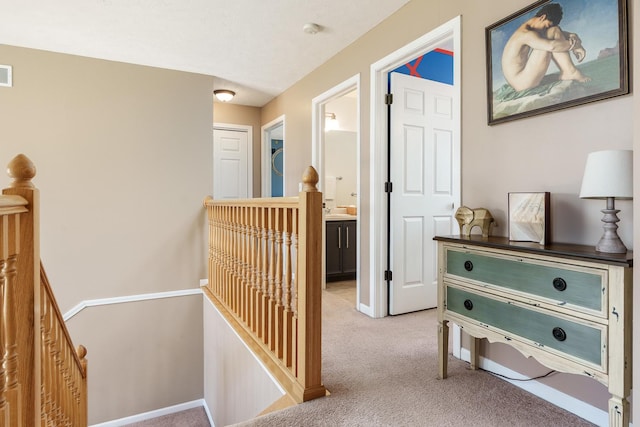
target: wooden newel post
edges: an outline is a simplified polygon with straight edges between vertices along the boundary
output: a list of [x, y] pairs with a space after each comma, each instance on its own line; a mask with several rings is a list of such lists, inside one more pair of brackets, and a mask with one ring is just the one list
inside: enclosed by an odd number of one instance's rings
[[29, 158], [20, 153], [8, 164], [7, 173], [13, 180], [9, 187], [3, 190], [4, 195], [20, 196], [26, 200], [28, 212], [22, 213], [19, 223], [20, 248], [17, 264], [16, 288], [13, 295], [15, 303], [13, 316], [16, 339], [17, 363], [21, 405], [20, 411], [21, 425], [40, 425], [40, 388], [41, 384], [39, 360], [40, 346], [40, 334], [33, 333], [39, 330], [40, 285], [39, 208], [39, 190], [35, 188], [31, 181], [36, 173], [36, 168]]
[[322, 194], [317, 190], [318, 174], [314, 168], [309, 166], [303, 174], [303, 187], [299, 195], [300, 240], [299, 245], [300, 263], [298, 267], [298, 309], [299, 313], [298, 320], [298, 348], [301, 353], [298, 362], [298, 379], [304, 388], [302, 401], [306, 401], [325, 395], [326, 391], [321, 381], [321, 338], [322, 290], [321, 285], [322, 271]]

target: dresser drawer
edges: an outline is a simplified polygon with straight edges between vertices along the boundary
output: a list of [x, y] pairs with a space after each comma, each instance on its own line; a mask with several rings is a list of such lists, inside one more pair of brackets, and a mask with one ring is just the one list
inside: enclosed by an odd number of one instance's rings
[[591, 326], [581, 323], [575, 322], [540, 309], [530, 309], [498, 299], [494, 299], [454, 287], [446, 287], [446, 309], [489, 327], [493, 327], [520, 337], [530, 341], [536, 346], [556, 350], [570, 356], [575, 359], [580, 359], [596, 366], [602, 371], [606, 370], [604, 365], [606, 334], [604, 327]]
[[605, 270], [591, 269], [585, 267], [565, 268], [558, 264], [546, 265], [540, 261], [533, 263], [519, 258], [499, 257], [488, 254], [470, 251], [462, 251], [446, 249], [446, 274], [451, 275], [513, 290], [548, 299], [554, 304], [571, 306], [578, 309], [586, 309], [605, 317], [607, 313], [604, 309], [606, 302], [605, 298], [607, 290], [607, 274]]

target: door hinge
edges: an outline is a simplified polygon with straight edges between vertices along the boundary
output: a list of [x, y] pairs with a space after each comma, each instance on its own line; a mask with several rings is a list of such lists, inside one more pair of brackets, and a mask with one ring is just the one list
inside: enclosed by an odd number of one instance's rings
[[385, 95], [385, 104], [388, 105], [392, 105], [393, 101], [393, 94], [390, 93]]
[[392, 281], [392, 271], [388, 270], [387, 269], [384, 273], [384, 280], [387, 281]]
[[384, 191], [387, 193], [391, 193], [393, 191], [392, 186], [392, 182], [385, 182], [384, 187]]

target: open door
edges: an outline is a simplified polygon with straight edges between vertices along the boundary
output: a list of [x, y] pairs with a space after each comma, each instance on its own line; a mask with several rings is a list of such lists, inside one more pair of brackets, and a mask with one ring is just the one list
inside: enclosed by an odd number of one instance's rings
[[393, 99], [390, 109], [390, 146], [389, 150], [391, 183], [389, 220], [390, 224], [389, 249], [390, 253], [389, 314], [399, 314], [436, 307], [437, 303], [437, 247], [433, 240], [434, 235], [452, 234], [454, 222], [454, 207], [460, 198], [458, 180], [456, 176], [460, 174], [459, 148], [455, 146], [457, 140], [454, 136], [454, 88], [450, 85], [397, 73], [391, 73], [391, 91]]

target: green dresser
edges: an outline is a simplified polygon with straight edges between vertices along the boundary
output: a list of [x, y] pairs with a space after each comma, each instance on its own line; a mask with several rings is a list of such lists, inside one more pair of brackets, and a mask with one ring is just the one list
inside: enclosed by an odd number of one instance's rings
[[440, 378], [447, 378], [448, 323], [453, 322], [471, 336], [470, 352], [472, 368], [477, 368], [479, 339], [486, 338], [492, 342], [502, 342], [558, 371], [588, 376], [606, 385], [612, 396], [609, 402], [610, 426], [629, 426], [629, 405], [626, 399], [630, 395], [631, 378], [632, 254], [602, 254], [587, 246], [560, 244], [539, 245], [534, 243], [512, 242], [502, 237], [472, 236], [468, 238], [455, 236], [438, 236], [434, 238], [438, 243], [438, 319]]

